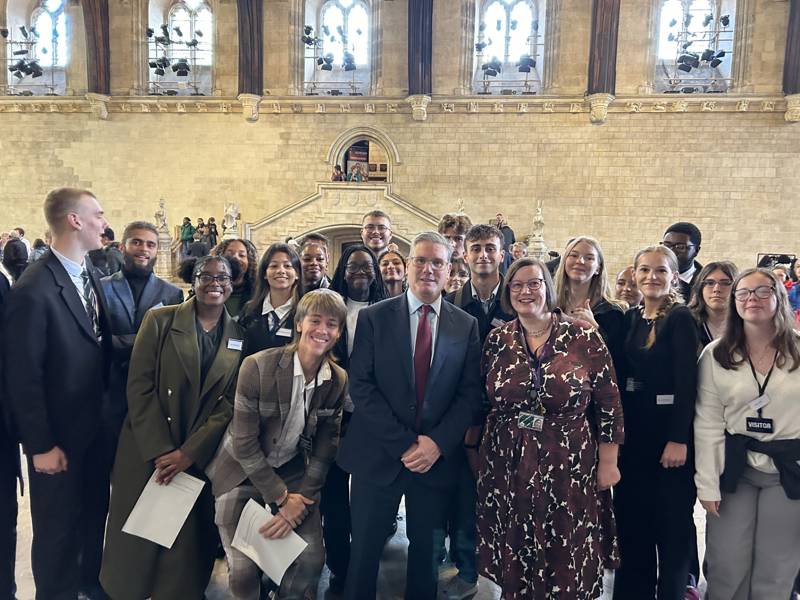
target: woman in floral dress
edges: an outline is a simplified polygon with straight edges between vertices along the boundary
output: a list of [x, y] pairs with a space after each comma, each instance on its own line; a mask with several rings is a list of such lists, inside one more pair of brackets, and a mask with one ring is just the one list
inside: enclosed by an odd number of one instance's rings
[[603, 567], [614, 568], [618, 559], [609, 488], [620, 480], [616, 456], [624, 435], [621, 408], [612, 361], [599, 333], [583, 322], [566, 317], [557, 309], [553, 283], [545, 266], [535, 258], [521, 258], [509, 268], [501, 298], [503, 309], [518, 318], [491, 332], [485, 345], [482, 365], [491, 406], [481, 446], [478, 497], [479, 570], [501, 587], [503, 600], [592, 600], [601, 596]]

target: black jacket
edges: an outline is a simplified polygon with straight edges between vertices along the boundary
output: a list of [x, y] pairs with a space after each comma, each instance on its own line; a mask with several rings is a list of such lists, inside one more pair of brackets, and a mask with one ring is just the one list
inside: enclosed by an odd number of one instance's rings
[[279, 323], [277, 328], [270, 328], [269, 320], [266, 315], [241, 315], [239, 325], [244, 329], [244, 340], [242, 354], [243, 358], [265, 349], [287, 346], [294, 338], [294, 319], [295, 313], [292, 309]]
[[684, 301], [688, 306], [691, 298], [692, 291], [698, 279], [703, 266], [695, 260], [693, 264], [695, 269], [690, 283], [687, 283], [680, 279], [678, 281], [681, 294]]
[[478, 322], [479, 337], [482, 346], [491, 330], [502, 325], [507, 322], [516, 318], [503, 312], [500, 306], [499, 296], [503, 285], [503, 279], [501, 275], [500, 282], [500, 287], [489, 312], [485, 313], [480, 302], [473, 295], [473, 291], [471, 281], [469, 281], [460, 289], [445, 296], [445, 300], [454, 304], [475, 318]]
[[761, 441], [743, 434], [731, 434], [726, 431], [725, 438], [725, 469], [720, 478], [720, 490], [727, 493], [735, 493], [738, 482], [747, 464], [747, 450], [762, 453], [772, 458], [779, 473], [781, 484], [788, 498], [792, 500], [800, 500], [800, 439]]
[[44, 453], [59, 445], [69, 456], [70, 450], [84, 450], [97, 435], [101, 422], [101, 404], [105, 388], [111, 353], [111, 338], [102, 291], [87, 257], [87, 267], [98, 299], [102, 342], [97, 340], [77, 289], [57, 257], [51, 252], [28, 267], [13, 287], [4, 308], [3, 329], [4, 375], [15, 426], [24, 448], [29, 455]]

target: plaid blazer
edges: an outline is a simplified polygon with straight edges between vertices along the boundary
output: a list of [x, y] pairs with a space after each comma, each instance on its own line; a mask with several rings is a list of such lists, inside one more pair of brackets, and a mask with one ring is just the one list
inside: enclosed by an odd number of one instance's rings
[[[234, 415], [214, 458], [206, 470], [215, 496], [220, 496], [249, 479], [261, 494], [265, 502], [271, 502], [281, 497], [287, 489], [285, 484], [266, 460], [278, 440], [290, 410], [293, 380], [293, 351], [281, 347], [260, 351], [244, 359], [240, 369], [234, 405]], [[297, 492], [313, 500], [322, 488], [329, 466], [334, 460], [339, 446], [340, 428], [347, 381], [346, 371], [330, 361], [331, 379], [320, 384], [313, 395], [304, 433], [312, 438], [312, 451], [306, 455], [305, 474]]]

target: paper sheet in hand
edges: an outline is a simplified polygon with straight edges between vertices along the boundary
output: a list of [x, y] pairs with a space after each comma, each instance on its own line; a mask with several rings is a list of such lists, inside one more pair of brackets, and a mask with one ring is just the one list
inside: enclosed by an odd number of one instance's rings
[[205, 484], [202, 480], [182, 472], [177, 474], [168, 485], [159, 485], [155, 480], [157, 472], [154, 472], [144, 489], [123, 527], [122, 531], [151, 541], [169, 549], [173, 544]]
[[308, 544], [299, 535], [292, 531], [283, 539], [266, 539], [257, 530], [273, 518], [272, 514], [250, 498], [243, 510], [234, 535], [232, 546], [254, 561], [273, 582], [279, 585], [286, 571], [303, 551]]

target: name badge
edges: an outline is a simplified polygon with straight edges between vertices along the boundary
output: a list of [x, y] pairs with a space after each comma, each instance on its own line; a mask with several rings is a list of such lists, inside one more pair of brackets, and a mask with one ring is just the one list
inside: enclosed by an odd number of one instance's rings
[[544, 422], [544, 416], [525, 412], [521, 412], [518, 416], [518, 427], [524, 429], [528, 429], [536, 431], [542, 431]]
[[229, 339], [227, 344], [227, 348], [233, 350], [237, 351], [241, 351], [243, 346], [243, 340], [237, 339]]
[[752, 400], [748, 404], [752, 410], [758, 410], [763, 407], [767, 405], [770, 401], [770, 399], [766, 393]]
[[495, 317], [490, 323], [492, 327], [500, 327], [504, 325], [507, 322], [499, 318]]
[[674, 405], [674, 394], [661, 394], [656, 396], [656, 405]]
[[276, 336], [281, 337], [287, 337], [291, 338], [292, 336], [292, 330], [289, 328], [281, 328], [276, 331]]
[[766, 433], [770, 434], [774, 432], [774, 427], [772, 419], [752, 417], [748, 417], [746, 420], [746, 431], [754, 433]]
[[643, 386], [642, 382], [638, 381], [631, 377], [626, 379], [626, 383], [625, 392], [633, 392], [641, 390]]

